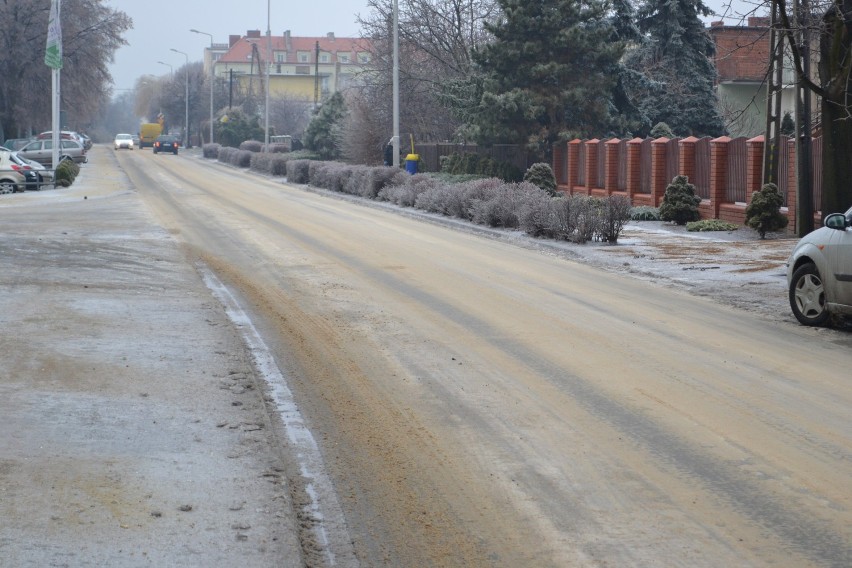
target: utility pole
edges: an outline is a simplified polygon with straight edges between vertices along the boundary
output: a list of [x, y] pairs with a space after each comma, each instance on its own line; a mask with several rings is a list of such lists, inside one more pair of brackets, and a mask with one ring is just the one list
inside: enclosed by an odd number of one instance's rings
[[797, 159], [797, 192], [796, 229], [798, 236], [802, 237], [814, 229], [814, 216], [812, 178], [811, 131], [811, 115], [810, 92], [805, 81], [810, 78], [810, 33], [808, 29], [809, 19], [809, 0], [794, 0], [794, 10], [797, 20], [797, 37], [802, 60], [803, 74], [798, 78], [796, 92], [796, 137]]
[[770, 51], [770, 65], [768, 75], [768, 91], [766, 111], [766, 123], [763, 162], [763, 184], [772, 183], [779, 187], [779, 163], [781, 152], [786, 152], [786, 147], [781, 148], [781, 105], [783, 77], [784, 34], [780, 28], [779, 6], [777, 0], [772, 1], [769, 41]]

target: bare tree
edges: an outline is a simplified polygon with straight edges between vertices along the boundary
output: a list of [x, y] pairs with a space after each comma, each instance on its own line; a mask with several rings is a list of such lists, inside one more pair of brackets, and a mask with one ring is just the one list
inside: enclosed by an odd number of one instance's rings
[[[447, 82], [470, 73], [472, 68], [472, 51], [489, 39], [484, 24], [495, 19], [500, 12], [494, 0], [403, 0], [399, 5], [400, 69], [400, 124], [402, 132], [413, 134], [418, 141], [451, 140], [459, 124], [439, 102], [440, 91]], [[365, 147], [363, 133], [370, 132], [375, 139], [367, 143], [368, 157], [379, 156], [392, 131], [392, 67], [393, 57], [392, 0], [371, 0], [368, 4], [371, 14], [359, 20], [365, 37], [370, 37], [374, 49], [369, 71], [361, 75], [363, 86], [348, 98], [351, 105], [350, 126], [347, 130], [361, 139], [343, 143], [346, 148]]]
[[[51, 70], [43, 62], [46, 42], [49, 2], [36, 3], [28, 0], [4, 0], [0, 5], [0, 75], [0, 130], [17, 134], [50, 128]], [[131, 27], [132, 21], [125, 13], [105, 6], [103, 0], [80, 0], [64, 3], [62, 13], [63, 54], [62, 93], [61, 107], [67, 118], [69, 127], [82, 129], [88, 126], [108, 100], [111, 80], [108, 67], [117, 48], [126, 43], [122, 34]]]
[[309, 97], [287, 94], [270, 96], [270, 123], [276, 134], [290, 135], [296, 138], [301, 138], [310, 120], [313, 103]]

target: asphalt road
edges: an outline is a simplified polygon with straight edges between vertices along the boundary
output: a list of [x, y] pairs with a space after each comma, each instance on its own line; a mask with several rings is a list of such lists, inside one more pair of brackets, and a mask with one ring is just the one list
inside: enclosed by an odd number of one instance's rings
[[[852, 349], [848, 333], [825, 334], [640, 279], [606, 272], [550, 254], [292, 187], [189, 156], [153, 156], [149, 151], [104, 155], [124, 173], [137, 201], [179, 245], [184, 265], [215, 275], [246, 314], [279, 368], [315, 441], [332, 490], [319, 496], [319, 508], [341, 512], [342, 520], [329, 519], [327, 535], [336, 556], [320, 555], [314, 563], [401, 566], [849, 566], [852, 555], [852, 429], [848, 378]], [[282, 471], [295, 511], [311, 492], [285, 435], [279, 438]], [[206, 338], [183, 326], [180, 335], [187, 346], [203, 346]], [[288, 428], [265, 397], [272, 431]], [[305, 529], [297, 529], [304, 550]]]

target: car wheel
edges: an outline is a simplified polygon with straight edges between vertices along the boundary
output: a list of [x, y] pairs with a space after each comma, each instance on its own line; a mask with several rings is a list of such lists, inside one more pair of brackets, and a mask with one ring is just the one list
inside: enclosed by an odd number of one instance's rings
[[8, 180], [0, 180], [0, 194], [10, 194], [15, 192], [17, 188], [16, 189], [16, 184]]
[[796, 269], [791, 280], [789, 291], [789, 302], [794, 315], [801, 324], [808, 326], [822, 326], [826, 324], [830, 316], [827, 309], [824, 285], [818, 270], [813, 263], [807, 263]]

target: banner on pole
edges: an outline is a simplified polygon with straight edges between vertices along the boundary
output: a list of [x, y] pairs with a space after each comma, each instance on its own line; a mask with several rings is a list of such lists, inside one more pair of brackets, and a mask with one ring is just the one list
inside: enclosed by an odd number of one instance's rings
[[49, 17], [45, 57], [45, 64], [53, 69], [62, 69], [62, 45], [61, 30], [59, 8], [59, 0], [51, 0], [51, 7]]

